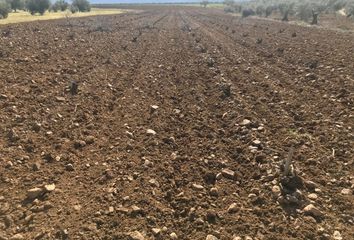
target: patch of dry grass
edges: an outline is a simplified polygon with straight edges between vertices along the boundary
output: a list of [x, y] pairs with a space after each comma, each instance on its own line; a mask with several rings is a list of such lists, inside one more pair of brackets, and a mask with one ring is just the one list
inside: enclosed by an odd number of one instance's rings
[[82, 12], [73, 14], [69, 11], [61, 12], [46, 12], [43, 16], [39, 15], [36, 15], [32, 16], [29, 12], [21, 11], [14, 13], [10, 13], [7, 19], [0, 19], [0, 24], [9, 24], [13, 23], [26, 22], [42, 20], [47, 20], [65, 18], [66, 16], [75, 17], [82, 17], [98, 15], [102, 15], [119, 14], [124, 12], [124, 10], [116, 9], [107, 9], [93, 8], [92, 7], [91, 12]]

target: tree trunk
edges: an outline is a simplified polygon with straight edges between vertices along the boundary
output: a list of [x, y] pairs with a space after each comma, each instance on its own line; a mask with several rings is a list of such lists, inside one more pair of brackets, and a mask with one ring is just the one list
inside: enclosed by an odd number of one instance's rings
[[312, 9], [312, 13], [313, 19], [311, 24], [313, 25], [317, 25], [318, 23], [318, 13], [313, 10]]
[[282, 21], [289, 21], [288, 17], [289, 13], [289, 11], [286, 11], [284, 14]]

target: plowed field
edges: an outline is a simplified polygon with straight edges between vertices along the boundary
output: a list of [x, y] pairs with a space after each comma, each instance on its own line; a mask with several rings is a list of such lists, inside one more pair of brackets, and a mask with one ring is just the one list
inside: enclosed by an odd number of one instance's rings
[[[251, 18], [243, 19], [216, 10], [181, 7], [157, 7], [118, 15], [47, 21], [0, 26], [0, 239], [209, 239], [354, 239], [354, 183], [353, 150], [354, 34]], [[78, 93], [74, 95], [67, 89], [77, 81]]]

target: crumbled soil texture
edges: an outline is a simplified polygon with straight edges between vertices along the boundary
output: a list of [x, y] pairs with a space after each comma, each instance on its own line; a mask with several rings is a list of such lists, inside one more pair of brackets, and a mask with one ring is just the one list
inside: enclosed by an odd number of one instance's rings
[[143, 11], [112, 16], [101, 16], [0, 26], [0, 239], [144, 239], [207, 239], [244, 239], [354, 239], [353, 150], [354, 34], [349, 32], [303, 27], [280, 22], [257, 19], [242, 19], [217, 10], [180, 7], [149, 7]]

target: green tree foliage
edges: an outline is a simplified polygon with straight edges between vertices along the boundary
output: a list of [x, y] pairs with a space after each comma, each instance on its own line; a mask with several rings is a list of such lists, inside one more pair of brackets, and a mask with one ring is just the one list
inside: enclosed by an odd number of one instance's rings
[[79, 12], [87, 12], [91, 11], [91, 6], [89, 2], [90, 1], [84, 0], [73, 0], [72, 5], [74, 7], [76, 7]]
[[75, 13], [79, 11], [79, 10], [77, 6], [71, 5], [70, 8], [70, 12], [74, 14]]
[[10, 6], [6, 1], [2, 0], [0, 0], [0, 19], [3, 19], [8, 17], [8, 14], [11, 10]]
[[7, 1], [13, 11], [14, 10], [16, 13], [17, 11], [18, 10], [23, 10], [25, 6], [25, 4], [24, 0], [7, 0]]
[[65, 11], [67, 10], [69, 6], [68, 2], [67, 2], [64, 0], [58, 0], [51, 6], [51, 10], [55, 12], [61, 11]]
[[41, 14], [42, 16], [45, 12], [45, 11], [49, 9], [50, 5], [50, 1], [48, 0], [27, 0], [26, 5], [27, 10], [33, 15], [37, 13]]

